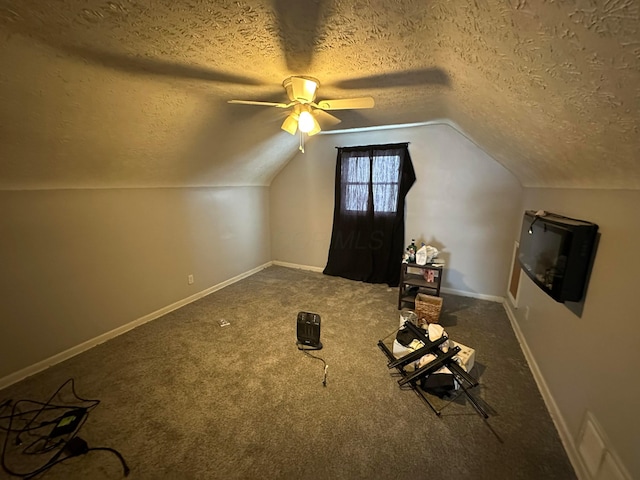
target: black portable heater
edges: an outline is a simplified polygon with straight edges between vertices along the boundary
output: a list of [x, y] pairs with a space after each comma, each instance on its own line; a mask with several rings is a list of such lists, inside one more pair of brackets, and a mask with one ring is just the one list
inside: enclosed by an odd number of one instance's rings
[[322, 344], [320, 341], [320, 333], [321, 319], [319, 315], [315, 313], [305, 312], [299, 312], [297, 316], [297, 342], [298, 348], [308, 350], [318, 350], [322, 349]]

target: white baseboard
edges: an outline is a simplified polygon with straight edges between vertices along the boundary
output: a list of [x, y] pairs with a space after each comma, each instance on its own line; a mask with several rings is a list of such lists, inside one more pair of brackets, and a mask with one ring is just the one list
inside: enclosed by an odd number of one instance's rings
[[442, 287], [440, 291], [444, 293], [468, 297], [500, 303], [504, 303], [505, 300], [504, 297], [477, 293], [465, 291]]
[[579, 480], [591, 480], [591, 477], [586, 469], [578, 450], [573, 437], [550, 391], [521, 330], [511, 309], [509, 302], [503, 302], [504, 307], [518, 341], [544, 401], [554, 423], [566, 452]]
[[298, 269], [311, 271], [316, 272], [323, 272], [324, 268], [325, 267], [317, 267], [297, 264], [279, 261], [273, 261], [272, 264], [274, 265]]
[[[442, 287], [441, 292], [454, 295], [463, 296], [484, 300], [502, 303], [505, 301], [504, 297], [482, 294]], [[317, 272], [323, 272], [324, 268], [291, 263], [279, 261], [273, 261], [272, 264], [285, 267], [305, 270]]]
[[73, 347], [11, 374], [0, 379], [0, 389], [3, 389], [29, 376], [33, 375], [54, 365], [66, 360], [109, 340], [129, 331], [141, 325], [158, 318], [227, 286], [237, 282], [258, 272], [272, 265], [272, 262], [268, 262], [260, 266], [229, 279], [160, 309], [91, 339]]

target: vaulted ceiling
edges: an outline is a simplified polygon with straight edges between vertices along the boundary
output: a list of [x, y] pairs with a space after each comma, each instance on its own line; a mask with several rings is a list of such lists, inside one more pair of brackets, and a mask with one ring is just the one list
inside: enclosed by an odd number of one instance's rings
[[338, 129], [448, 120], [517, 176], [524, 186], [640, 189], [640, 2], [633, 0], [477, 0], [473, 2], [436, 0], [0, 0], [0, 189], [207, 185], [266, 185], [297, 150], [298, 140], [279, 129], [286, 112], [277, 108], [227, 104], [228, 99], [286, 101], [282, 80], [293, 74], [310, 75], [320, 80], [319, 98], [375, 97], [374, 109], [332, 112], [343, 121]]

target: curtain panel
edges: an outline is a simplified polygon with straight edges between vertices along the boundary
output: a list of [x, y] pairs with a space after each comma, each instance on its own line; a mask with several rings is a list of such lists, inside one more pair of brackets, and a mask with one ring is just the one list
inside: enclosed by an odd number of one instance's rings
[[339, 148], [336, 162], [334, 215], [333, 228], [327, 264], [324, 270], [325, 274], [371, 283], [386, 283], [390, 286], [397, 286], [399, 282], [400, 267], [404, 246], [404, 231], [405, 197], [416, 178], [406, 142], [401, 144], [375, 145]]

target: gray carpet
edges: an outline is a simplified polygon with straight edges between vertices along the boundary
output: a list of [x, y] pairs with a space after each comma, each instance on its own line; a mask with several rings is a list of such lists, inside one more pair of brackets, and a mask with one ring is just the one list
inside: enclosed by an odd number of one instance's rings
[[[576, 478], [501, 304], [445, 294], [441, 322], [452, 339], [477, 349], [474, 373], [482, 384], [474, 392], [491, 414], [486, 423], [463, 396], [445, 408], [439, 418], [411, 390], [402, 390], [377, 343], [398, 328], [397, 290], [285, 267], [271, 267], [1, 391], [0, 398], [45, 400], [68, 378], [74, 378], [78, 395], [102, 401], [90, 414], [79, 434], [91, 447], [106, 446], [119, 450], [131, 468], [130, 479], [536, 479], [572, 479]], [[94, 451], [58, 464], [39, 479], [123, 479], [117, 456], [106, 451]], [[295, 347], [297, 312], [310, 311], [321, 314], [323, 350], [315, 353], [329, 364], [327, 387], [322, 386], [323, 362], [306, 356]], [[10, 441], [6, 453], [7, 464], [25, 471], [38, 465], [49, 456], [26, 456]], [[221, 318], [231, 321], [229, 326], [219, 327]], [[63, 392], [61, 402], [72, 398]]]

